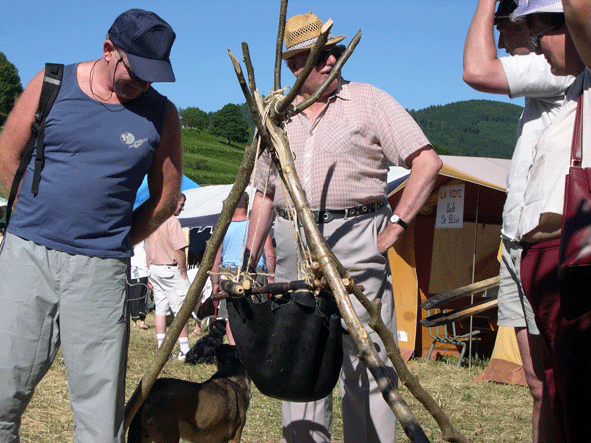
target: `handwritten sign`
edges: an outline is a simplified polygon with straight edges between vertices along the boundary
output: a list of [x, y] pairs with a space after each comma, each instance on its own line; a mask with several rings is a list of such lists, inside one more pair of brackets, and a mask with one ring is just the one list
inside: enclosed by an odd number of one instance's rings
[[439, 188], [437, 211], [436, 228], [462, 228], [463, 224], [463, 216], [465, 189], [465, 184], [459, 184], [457, 185], [443, 186]]

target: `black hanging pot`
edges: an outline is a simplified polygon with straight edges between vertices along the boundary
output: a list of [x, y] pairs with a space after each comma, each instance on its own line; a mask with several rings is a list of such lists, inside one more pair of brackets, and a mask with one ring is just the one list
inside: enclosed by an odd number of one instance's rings
[[228, 310], [230, 325], [243, 364], [256, 387], [265, 395], [286, 401], [304, 402], [318, 400], [331, 393], [339, 377], [343, 356], [341, 318], [332, 294], [323, 291], [318, 297], [304, 289], [287, 293], [280, 298], [275, 297], [254, 302], [250, 297], [231, 300], [228, 304]]

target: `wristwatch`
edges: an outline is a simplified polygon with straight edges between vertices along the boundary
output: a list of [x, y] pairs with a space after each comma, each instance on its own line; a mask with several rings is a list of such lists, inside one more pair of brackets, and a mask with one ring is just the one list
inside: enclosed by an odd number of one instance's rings
[[399, 215], [393, 214], [390, 218], [390, 222], [394, 224], [397, 224], [404, 228], [405, 230], [408, 226], [408, 224], [401, 219]]

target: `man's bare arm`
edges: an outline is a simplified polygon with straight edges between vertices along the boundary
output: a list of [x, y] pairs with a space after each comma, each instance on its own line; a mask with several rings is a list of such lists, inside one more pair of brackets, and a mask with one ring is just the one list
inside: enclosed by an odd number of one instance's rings
[[470, 87], [483, 92], [502, 94], [510, 94], [509, 87], [501, 61], [497, 58], [497, 48], [494, 37], [494, 16], [497, 0], [479, 0], [475, 14], [468, 30], [464, 46], [463, 59], [463, 79]]
[[187, 248], [181, 248], [183, 249], [176, 250], [174, 253], [175, 260], [179, 269], [182, 278], [185, 279], [187, 278], [187, 268], [186, 253], [185, 249]]
[[268, 275], [269, 273], [268, 279], [268, 283], [273, 283], [274, 279], [276, 259], [275, 253], [270, 235], [267, 235], [264, 246], [265, 262]]
[[221, 291], [219, 286], [220, 276], [219, 274], [221, 265], [221, 255], [222, 251], [221, 246], [217, 252], [210, 274], [211, 281], [213, 286], [213, 294], [218, 293]]
[[[399, 215], [401, 219], [408, 223], [412, 221], [429, 196], [432, 190], [439, 171], [443, 164], [441, 160], [432, 148], [428, 145], [409, 157], [407, 161], [411, 167], [411, 171], [400, 200], [397, 206], [393, 209], [393, 213]], [[399, 224], [388, 223], [387, 227], [378, 234], [377, 241], [378, 250], [383, 254], [395, 243], [403, 230]]]
[[0, 183], [6, 195], [9, 194], [16, 171], [20, 162], [21, 157], [32, 135], [30, 128], [35, 119], [35, 114], [38, 107], [44, 74], [44, 70], [42, 70], [32, 79], [16, 102], [12, 110], [8, 116], [3, 129], [0, 135]]
[[252, 263], [256, 264], [262, 252], [265, 240], [268, 235], [274, 218], [273, 209], [273, 199], [268, 196], [264, 196], [260, 191], [256, 191], [252, 205], [247, 238], [245, 260], [250, 254]]
[[176, 108], [172, 103], [168, 102], [161, 141], [156, 151], [152, 165], [148, 175], [149, 198], [134, 211], [131, 232], [132, 243], [135, 244], [146, 238], [174, 213], [180, 197], [180, 190], [183, 166], [182, 151], [182, 138], [180, 121]]

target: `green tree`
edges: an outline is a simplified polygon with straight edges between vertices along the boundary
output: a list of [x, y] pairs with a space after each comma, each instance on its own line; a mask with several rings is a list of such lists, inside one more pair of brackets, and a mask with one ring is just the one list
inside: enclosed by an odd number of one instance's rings
[[253, 117], [250, 108], [246, 102], [239, 106], [244, 118], [247, 123], [248, 127], [248, 140], [251, 140], [253, 136], [255, 128], [254, 118]]
[[211, 123], [210, 130], [212, 134], [226, 138], [228, 142], [232, 141], [245, 144], [248, 140], [248, 125], [244, 118], [239, 106], [232, 104], [227, 104], [220, 110], [216, 112], [212, 118]]
[[0, 51], [0, 126], [3, 125], [9, 112], [12, 108], [17, 97], [24, 91], [19, 77], [17, 68], [13, 64], [9, 62], [4, 54]]
[[455, 155], [455, 153], [451, 150], [444, 146], [437, 143], [432, 143], [432, 146], [435, 151], [438, 155]]
[[189, 107], [180, 110], [179, 113], [183, 127], [192, 128], [202, 130], [208, 127], [210, 123], [209, 115], [205, 112], [196, 107]]

